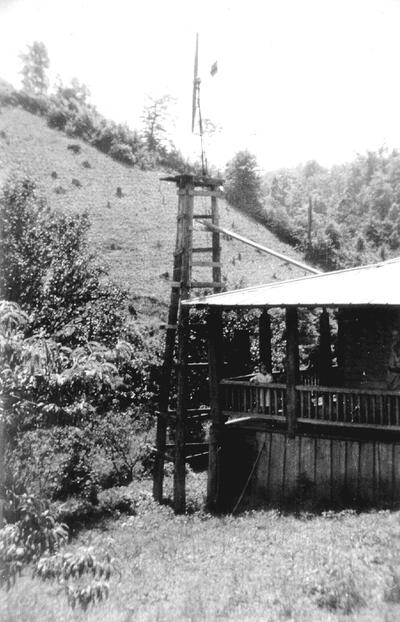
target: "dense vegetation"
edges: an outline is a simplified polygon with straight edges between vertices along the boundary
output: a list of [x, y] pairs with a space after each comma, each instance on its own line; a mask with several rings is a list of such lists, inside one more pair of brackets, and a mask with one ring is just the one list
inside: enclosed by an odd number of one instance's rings
[[[262, 222], [282, 239], [296, 246], [306, 254], [308, 261], [316, 263], [326, 269], [335, 269], [387, 258], [397, 253], [400, 245], [400, 152], [381, 150], [358, 156], [353, 162], [328, 169], [321, 167], [315, 160], [291, 170], [285, 169], [262, 176], [253, 155], [248, 152], [241, 152], [228, 164], [226, 189], [228, 200]], [[312, 221], [309, 229], [309, 201], [312, 205]]]
[[[116, 487], [113, 498], [101, 496], [102, 491], [129, 483], [149, 467], [152, 458], [146, 437], [152, 421], [152, 389], [149, 372], [157, 354], [137, 329], [134, 317], [125, 307], [125, 293], [108, 281], [104, 270], [94, 262], [87, 249], [88, 218], [86, 214], [69, 216], [54, 211], [46, 204], [33, 180], [16, 177], [4, 184], [0, 196], [0, 284], [2, 301], [0, 305], [0, 382], [2, 394], [1, 422], [5, 436], [5, 455], [0, 469], [2, 473], [1, 495], [7, 499], [6, 514], [10, 527], [1, 533], [0, 544], [3, 561], [2, 580], [10, 583], [22, 562], [39, 562], [43, 553], [58, 555], [59, 539], [65, 539], [65, 529], [57, 525], [46, 507], [53, 503], [53, 514], [73, 525], [78, 517], [87, 518], [127, 503]], [[54, 560], [51, 572], [63, 572], [63, 563]], [[102, 597], [104, 592], [94, 590], [90, 600]]]

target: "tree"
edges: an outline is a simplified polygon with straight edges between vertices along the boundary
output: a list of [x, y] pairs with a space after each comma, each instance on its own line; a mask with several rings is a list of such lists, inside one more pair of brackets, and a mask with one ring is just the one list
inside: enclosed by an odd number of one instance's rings
[[160, 150], [162, 148], [166, 131], [166, 125], [170, 119], [170, 105], [174, 102], [174, 98], [167, 94], [157, 98], [150, 96], [148, 97], [148, 101], [145, 106], [142, 114], [143, 130], [144, 137], [148, 150], [152, 152]]
[[258, 171], [258, 165], [255, 157], [249, 151], [245, 150], [237, 153], [234, 157], [228, 164], [226, 170], [226, 181], [225, 185], [227, 200], [233, 205], [246, 212], [254, 217], [261, 217], [263, 209], [261, 182], [261, 177]]
[[23, 89], [30, 94], [41, 96], [45, 95], [47, 91], [49, 81], [46, 72], [50, 64], [48, 53], [46, 47], [43, 42], [35, 41], [32, 45], [28, 45], [26, 53], [21, 54], [21, 58], [23, 63], [23, 67], [21, 73], [23, 77], [22, 82]]
[[106, 343], [112, 342], [123, 324], [123, 314], [122, 307], [125, 296], [119, 288], [105, 281], [102, 269], [95, 264], [87, 249], [87, 235], [90, 224], [87, 214], [68, 215], [51, 210], [41, 196], [34, 182], [26, 177], [9, 178], [0, 191], [0, 294], [2, 298], [19, 304], [25, 312], [31, 314], [31, 330], [40, 328], [49, 335], [56, 333], [61, 340], [77, 343], [83, 343], [89, 340], [100, 340]]

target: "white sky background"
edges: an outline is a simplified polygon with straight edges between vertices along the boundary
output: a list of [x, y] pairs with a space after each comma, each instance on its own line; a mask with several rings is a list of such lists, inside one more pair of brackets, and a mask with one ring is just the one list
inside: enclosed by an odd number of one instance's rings
[[[191, 137], [191, 107], [195, 32], [199, 31], [202, 114], [223, 128], [207, 147], [208, 160], [222, 167], [240, 149], [247, 148], [255, 154], [262, 168], [269, 170], [315, 159], [326, 166], [352, 159], [356, 153], [383, 146], [400, 147], [400, 0], [200, 0], [196, 2], [185, 0], [0, 0], [0, 76], [19, 87], [21, 62], [18, 54], [35, 40], [43, 41], [48, 49], [51, 63], [51, 82], [59, 74], [65, 83], [75, 76], [90, 88], [92, 101], [105, 116], [138, 129], [146, 94], [160, 95], [168, 93], [177, 98], [174, 141], [186, 156], [199, 155], [198, 139]], [[218, 63], [218, 73], [212, 79], [209, 72], [215, 59]]]

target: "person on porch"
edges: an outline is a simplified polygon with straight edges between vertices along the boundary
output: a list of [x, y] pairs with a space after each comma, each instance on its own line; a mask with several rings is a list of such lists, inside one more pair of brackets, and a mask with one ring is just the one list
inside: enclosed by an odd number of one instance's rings
[[260, 387], [256, 390], [254, 404], [253, 403], [254, 409], [260, 413], [269, 414], [270, 410], [270, 391], [262, 386], [273, 382], [273, 378], [272, 374], [268, 372], [267, 367], [265, 363], [261, 362], [260, 366], [258, 371], [255, 371], [254, 375], [250, 378], [250, 382], [259, 386]]

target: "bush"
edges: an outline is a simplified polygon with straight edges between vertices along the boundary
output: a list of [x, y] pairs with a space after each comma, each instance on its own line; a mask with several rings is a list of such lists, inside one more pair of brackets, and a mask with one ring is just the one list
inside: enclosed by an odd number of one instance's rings
[[16, 104], [20, 106], [24, 109], [33, 114], [41, 116], [46, 116], [49, 110], [49, 101], [47, 97], [43, 96], [36, 96], [28, 93], [24, 91], [16, 91], [14, 95], [14, 100]]
[[87, 251], [87, 233], [90, 225], [87, 214], [68, 216], [49, 209], [33, 181], [26, 178], [13, 178], [5, 184], [0, 194], [0, 240], [1, 244], [0, 289], [4, 298], [18, 303], [28, 312], [33, 314], [31, 329], [41, 328], [49, 335], [56, 332], [59, 340], [76, 344], [92, 340], [112, 341], [123, 325], [122, 304], [126, 296], [120, 289], [104, 281], [103, 270], [95, 264]]
[[133, 153], [131, 146], [127, 144], [119, 143], [113, 143], [109, 151], [109, 155], [116, 160], [125, 164], [134, 165], [136, 161], [136, 159]]

